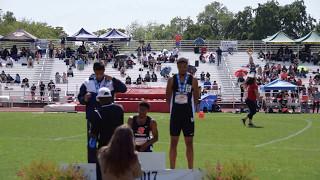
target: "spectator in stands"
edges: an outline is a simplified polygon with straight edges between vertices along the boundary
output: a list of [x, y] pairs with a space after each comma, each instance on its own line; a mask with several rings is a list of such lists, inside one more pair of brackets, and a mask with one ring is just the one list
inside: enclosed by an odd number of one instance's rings
[[33, 60], [31, 56], [29, 56], [27, 62], [27, 67], [31, 68], [30, 67], [32, 68], [33, 66]]
[[53, 58], [53, 52], [55, 48], [53, 43], [51, 40], [49, 44], [48, 43], [49, 54], [49, 58]]
[[126, 74], [125, 71], [126, 70], [124, 66], [123, 65], [120, 69], [120, 74], [123, 78]]
[[312, 92], [313, 102], [313, 113], [315, 113], [315, 108], [317, 111], [317, 113], [319, 113], [320, 105], [320, 93], [318, 88], [317, 87], [313, 93]]
[[141, 177], [142, 173], [141, 167], [136, 152], [135, 152], [133, 132], [132, 132], [131, 128], [126, 125], [122, 125], [116, 129], [108, 145], [101, 148], [98, 153], [98, 161], [101, 167], [102, 179], [107, 180], [105, 179], [112, 180], [119, 180], [124, 179], [131, 180]]
[[41, 101], [44, 101], [45, 85], [42, 81], [41, 81], [39, 85], [40, 93]]
[[200, 75], [200, 79], [201, 81], [205, 81], [205, 73], [202, 71]]
[[19, 73], [18, 75], [17, 73], [15, 79], [14, 83], [20, 84], [21, 80]]
[[211, 76], [209, 72], [206, 73], [206, 78], [210, 80], [210, 76]]
[[216, 51], [218, 63], [217, 65], [219, 66], [221, 63], [222, 53], [222, 51], [219, 46], [218, 49]]
[[128, 76], [126, 78], [125, 84], [130, 85], [131, 85], [132, 81], [131, 83], [131, 78], [132, 77]]
[[146, 55], [143, 55], [142, 59], [142, 63], [144, 67], [144, 68], [148, 68], [148, 59]]
[[16, 46], [17, 45], [13, 45], [10, 51], [11, 56], [16, 62], [18, 59], [18, 50]]
[[176, 60], [178, 58], [179, 50], [176, 46], [173, 50], [172, 54], [175, 58]]
[[6, 67], [11, 67], [12, 68], [13, 67], [13, 63], [12, 58], [8, 56], [7, 58]]
[[7, 78], [7, 77], [4, 71], [2, 71], [2, 73], [0, 75], [0, 81], [1, 83], [5, 83]]
[[[93, 74], [81, 85], [79, 94], [78, 95], [79, 102], [84, 105], [86, 105], [86, 110], [87, 128], [88, 136], [89, 138], [89, 131], [92, 121], [92, 117], [95, 109], [100, 106], [96, 100], [96, 97], [99, 89], [103, 87], [107, 87], [111, 90], [112, 89], [111, 94], [112, 92], [112, 101], [114, 98], [114, 93], [120, 92], [122, 93], [126, 92], [127, 89], [125, 85], [119, 80], [110, 76], [104, 74], [105, 72], [105, 66], [100, 62], [95, 62], [93, 66], [93, 68], [94, 74]], [[88, 147], [87, 151], [88, 153], [88, 162], [91, 163], [95, 163], [96, 161], [96, 150]]]
[[150, 109], [150, 104], [147, 102], [143, 101], [139, 103], [138, 111], [138, 115], [132, 116], [129, 117], [128, 121], [128, 125], [132, 128], [135, 139], [136, 150], [139, 152], [152, 152], [153, 144], [158, 141], [158, 130], [156, 121], [149, 116], [147, 114]]
[[139, 75], [138, 79], [137, 77], [136, 83], [137, 85], [141, 85], [142, 83], [142, 78], [140, 74]]
[[64, 84], [67, 83], [68, 79], [67, 81], [68, 78], [66, 73], [64, 71], [63, 73], [62, 80]]
[[68, 76], [74, 77], [73, 71], [71, 67], [70, 66], [67, 72], [67, 76], [70, 77]]
[[151, 81], [153, 82], [157, 82], [157, 76], [154, 71], [151, 76]]
[[10, 55], [9, 51], [5, 48], [2, 52], [1, 58], [4, 60], [6, 60], [9, 55]]
[[47, 86], [49, 92], [50, 91], [55, 89], [55, 85], [53, 81], [54, 80], [50, 80], [50, 81]]
[[12, 78], [10, 74], [7, 74], [7, 79], [6, 77], [7, 82], [5, 83], [14, 83], [14, 79]]
[[30, 89], [31, 91], [31, 96], [32, 100], [35, 100], [35, 94], [36, 88], [35, 84], [33, 84]]
[[151, 44], [149, 43], [148, 43], [146, 48], [147, 52], [151, 52], [152, 50]]
[[307, 71], [303, 68], [301, 68], [300, 75], [300, 77], [307, 78], [306, 73], [307, 75]]
[[216, 81], [213, 81], [212, 88], [214, 90], [218, 90], [218, 88], [219, 90], [218, 85]]
[[205, 63], [206, 62], [204, 54], [201, 53], [199, 57], [200, 62]]
[[29, 79], [28, 78], [24, 78], [22, 81], [22, 86], [20, 87], [24, 87], [29, 88]]
[[146, 73], [144, 80], [146, 82], [150, 82], [151, 81], [151, 77], [149, 71], [147, 71], [147, 75]]
[[[93, 148], [96, 149], [96, 142], [98, 142], [98, 146], [97, 150], [104, 146], [107, 146], [116, 128], [120, 126], [124, 123], [124, 114], [123, 107], [120, 105], [113, 103], [113, 98], [110, 89], [106, 87], [103, 87], [98, 90], [98, 93], [96, 97], [97, 103], [98, 101], [100, 105], [97, 109], [93, 115], [92, 123], [90, 129], [90, 140], [92, 141], [93, 139]], [[101, 174], [98, 161], [96, 163], [97, 167], [96, 171], [97, 175], [97, 180], [101, 180]]]
[[206, 78], [206, 79], [204, 83], [204, 89], [207, 90], [211, 90], [211, 85], [212, 85], [210, 81], [210, 79]]
[[209, 57], [209, 63], [215, 63], [215, 57], [212, 52]]
[[59, 72], [56, 72], [55, 77], [55, 81], [58, 85], [60, 83], [61, 79], [61, 74], [60, 76]]
[[65, 49], [65, 37], [62, 37], [60, 41], [61, 49]]

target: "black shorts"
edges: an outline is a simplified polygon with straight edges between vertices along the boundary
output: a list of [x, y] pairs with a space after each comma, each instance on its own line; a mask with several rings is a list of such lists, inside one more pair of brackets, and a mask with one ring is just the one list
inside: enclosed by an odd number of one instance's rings
[[180, 136], [180, 134], [181, 130], [182, 130], [185, 137], [193, 137], [194, 135], [194, 118], [190, 116], [189, 117], [185, 117], [173, 116], [170, 120], [170, 135], [173, 136]]

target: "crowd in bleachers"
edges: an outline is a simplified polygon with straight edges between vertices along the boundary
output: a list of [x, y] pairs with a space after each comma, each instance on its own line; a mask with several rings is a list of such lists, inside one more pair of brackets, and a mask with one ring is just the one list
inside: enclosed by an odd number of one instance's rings
[[[311, 55], [310, 47], [308, 46], [304, 47], [299, 53], [299, 60], [297, 54], [287, 47], [285, 48], [281, 47], [275, 55], [269, 52], [265, 55], [261, 50], [257, 57], [262, 60], [266, 60], [266, 64], [262, 67], [254, 63], [252, 56], [249, 57], [249, 62], [247, 66], [249, 69], [248, 73], [255, 74], [257, 81], [257, 85], [264, 85], [269, 83], [277, 79], [280, 79], [291, 83], [298, 86], [298, 90], [293, 92], [283, 91], [274, 91], [271, 93], [270, 91], [266, 91], [266, 100], [260, 99], [260, 103], [262, 104], [261, 101], [268, 101], [280, 104], [279, 111], [284, 112], [288, 111], [288, 103], [297, 103], [299, 98], [304, 96], [308, 97], [301, 101], [302, 104], [306, 104], [311, 103], [315, 112], [317, 108], [319, 112], [319, 96], [320, 96], [318, 87], [320, 84], [320, 73], [318, 68], [316, 71], [309, 69], [305, 66], [301, 66], [301, 63], [305, 63], [305, 62], [317, 64], [319, 62], [317, 53]], [[241, 75], [238, 79], [238, 83], [240, 83], [241, 98], [242, 100], [244, 91], [242, 84], [245, 80]], [[290, 109], [291, 107], [295, 112], [295, 107], [291, 105]], [[285, 62], [290, 62], [290, 65], [286, 65]], [[309, 83], [303, 83], [307, 81]]]
[[295, 64], [299, 64], [299, 59], [301, 63], [309, 62], [307, 63], [312, 63], [317, 66], [320, 60], [319, 57], [319, 52], [312, 53], [311, 51], [311, 47], [310, 45], [306, 45], [298, 52], [300, 53], [294, 53], [294, 51], [287, 46], [285, 48], [281, 47], [276, 51], [278, 52], [268, 51], [265, 53], [261, 50], [259, 53], [259, 58], [264, 59], [268, 61], [275, 61], [290, 62]]
[[17, 45], [13, 45], [11, 49], [8, 50], [7, 48], [1, 49], [0, 50], [0, 67], [4, 66], [9, 67], [13, 67], [14, 63], [14, 61], [17, 62], [22, 59], [21, 64], [22, 66], [26, 66], [32, 68], [35, 60], [38, 62], [40, 54], [41, 53], [37, 50], [33, 51], [29, 48], [22, 47], [19, 51], [16, 46]]

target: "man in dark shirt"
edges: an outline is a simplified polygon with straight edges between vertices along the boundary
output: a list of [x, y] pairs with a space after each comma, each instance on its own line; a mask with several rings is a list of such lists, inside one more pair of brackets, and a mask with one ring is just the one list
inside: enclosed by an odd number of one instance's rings
[[219, 46], [218, 49], [216, 51], [218, 62], [217, 66], [218, 64], [218, 67], [221, 63], [222, 53], [222, 51]]
[[[91, 139], [95, 139], [98, 143], [98, 148], [97, 150], [104, 146], [108, 145], [109, 142], [114, 132], [114, 131], [117, 127], [122, 125], [124, 121], [124, 114], [123, 107], [120, 105], [113, 103], [113, 99], [112, 94], [109, 88], [105, 87], [103, 87], [99, 89], [98, 94], [96, 97], [97, 103], [98, 101], [101, 106], [97, 108], [94, 112], [90, 131], [90, 135], [91, 137], [89, 142], [93, 141]], [[101, 175], [99, 165], [97, 161], [96, 160], [97, 170], [97, 180], [101, 179]], [[92, 148], [96, 149], [96, 143], [93, 143], [93, 147]]]
[[41, 101], [45, 100], [44, 99], [43, 95], [44, 96], [45, 89], [45, 85], [41, 80], [39, 87], [40, 91]]

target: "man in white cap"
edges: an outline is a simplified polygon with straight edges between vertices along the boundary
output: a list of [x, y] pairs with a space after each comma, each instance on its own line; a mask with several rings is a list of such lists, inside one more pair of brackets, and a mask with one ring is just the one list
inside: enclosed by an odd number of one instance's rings
[[111, 93], [110, 89], [106, 87], [101, 87], [103, 88], [100, 88], [96, 97], [97, 102], [99, 102], [101, 106], [96, 109], [93, 115], [94, 117], [92, 120], [92, 126], [90, 130], [90, 134], [97, 139], [98, 145], [98, 149], [103, 146], [108, 145], [109, 142], [112, 136], [115, 129], [119, 126], [123, 124], [124, 113], [123, 108], [121, 105], [113, 103], [112, 93]]
[[170, 103], [170, 134], [171, 138], [170, 145], [170, 168], [173, 169], [175, 168], [176, 159], [177, 155], [177, 147], [181, 131], [183, 131], [186, 147], [186, 155], [188, 163], [188, 168], [193, 170], [193, 147], [194, 125], [194, 118], [195, 108], [198, 103], [199, 95], [198, 80], [191, 75], [187, 73], [188, 67], [188, 59], [182, 57], [177, 60], [178, 74], [176, 74], [168, 80], [166, 91], [167, 102]]
[[[113, 103], [112, 93], [109, 88], [105, 87], [100, 88], [96, 97], [96, 101], [100, 103], [101, 106], [97, 108], [94, 112], [92, 121], [92, 125], [90, 131], [90, 135], [91, 137], [89, 141], [89, 146], [95, 149], [99, 150], [103, 146], [107, 146], [113, 134], [115, 129], [123, 124], [124, 120], [124, 115], [123, 106]], [[97, 161], [97, 180], [101, 179], [101, 175], [99, 165]], [[98, 142], [98, 147], [96, 147], [96, 142]]]

